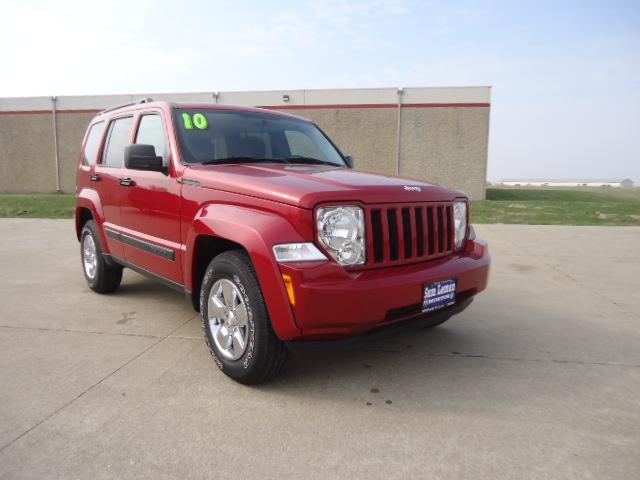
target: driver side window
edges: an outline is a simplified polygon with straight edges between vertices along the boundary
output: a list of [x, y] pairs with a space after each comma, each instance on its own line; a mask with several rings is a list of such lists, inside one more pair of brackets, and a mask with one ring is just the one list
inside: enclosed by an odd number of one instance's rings
[[161, 156], [163, 159], [163, 165], [168, 167], [168, 147], [162, 118], [157, 114], [149, 114], [141, 116], [135, 142], [137, 144], [142, 144], [153, 145], [157, 156]]

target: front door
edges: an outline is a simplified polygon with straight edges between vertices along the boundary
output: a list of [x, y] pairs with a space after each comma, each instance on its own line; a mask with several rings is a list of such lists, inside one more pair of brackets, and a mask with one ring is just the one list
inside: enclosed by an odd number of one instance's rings
[[134, 143], [153, 145], [158, 156], [162, 156], [166, 172], [145, 171], [124, 169], [123, 176], [127, 181], [121, 188], [121, 221], [126, 261], [177, 283], [183, 284], [181, 263], [180, 234], [180, 186], [172, 174], [166, 127], [161, 111], [151, 110], [138, 116]]

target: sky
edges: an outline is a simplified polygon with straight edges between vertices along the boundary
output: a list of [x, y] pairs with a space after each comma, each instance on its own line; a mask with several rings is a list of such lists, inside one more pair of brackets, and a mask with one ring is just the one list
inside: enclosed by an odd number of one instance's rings
[[24, 96], [281, 89], [492, 85], [488, 178], [630, 178], [640, 185], [640, 1], [420, 1], [416, 0], [180, 1], [19, 1], [0, 0], [0, 97]]

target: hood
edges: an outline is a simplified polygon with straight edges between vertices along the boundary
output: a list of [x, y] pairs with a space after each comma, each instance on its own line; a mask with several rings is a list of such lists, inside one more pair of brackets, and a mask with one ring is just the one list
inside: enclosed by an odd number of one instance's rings
[[402, 203], [432, 201], [450, 201], [456, 198], [467, 196], [462, 192], [419, 181], [384, 175], [355, 171], [350, 169], [320, 165], [252, 164], [229, 164], [227, 165], [190, 165], [184, 173], [184, 178], [199, 181], [202, 187], [243, 194], [309, 209], [322, 202], [352, 202], [357, 201], [368, 204], [383, 203]]

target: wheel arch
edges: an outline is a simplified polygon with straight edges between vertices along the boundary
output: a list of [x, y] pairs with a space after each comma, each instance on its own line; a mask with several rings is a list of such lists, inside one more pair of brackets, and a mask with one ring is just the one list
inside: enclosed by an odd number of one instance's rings
[[190, 299], [195, 310], [200, 311], [199, 294], [205, 272], [207, 267], [213, 258], [227, 251], [234, 250], [241, 250], [248, 254], [247, 250], [240, 244], [236, 242], [217, 236], [209, 234], [201, 234], [196, 237], [193, 248], [191, 274]]
[[80, 237], [85, 224], [90, 220], [93, 220], [93, 215], [91, 211], [88, 207], [77, 207], [76, 210], [75, 220], [76, 224], [76, 234], [79, 241]]
[[[104, 220], [101, 203], [98, 195], [95, 190], [87, 189], [82, 189], [77, 196], [75, 214], [75, 223], [77, 240], [80, 240], [82, 230], [87, 221], [94, 220], [99, 227], [101, 226]], [[107, 245], [106, 244], [102, 230], [102, 228], [99, 228], [99, 232], [103, 245]]]
[[[275, 332], [283, 340], [295, 338], [302, 332], [296, 323], [279, 267], [273, 256], [272, 247], [278, 243], [303, 241], [300, 235], [286, 219], [279, 215], [250, 208], [224, 204], [210, 204], [201, 208], [195, 218], [186, 238], [186, 248], [183, 266], [186, 291], [191, 292], [191, 299], [194, 305], [198, 302], [202, 276], [210, 260], [216, 255], [230, 249], [242, 249], [248, 254], [256, 273]], [[203, 259], [208, 259], [205, 265], [201, 263]]]

